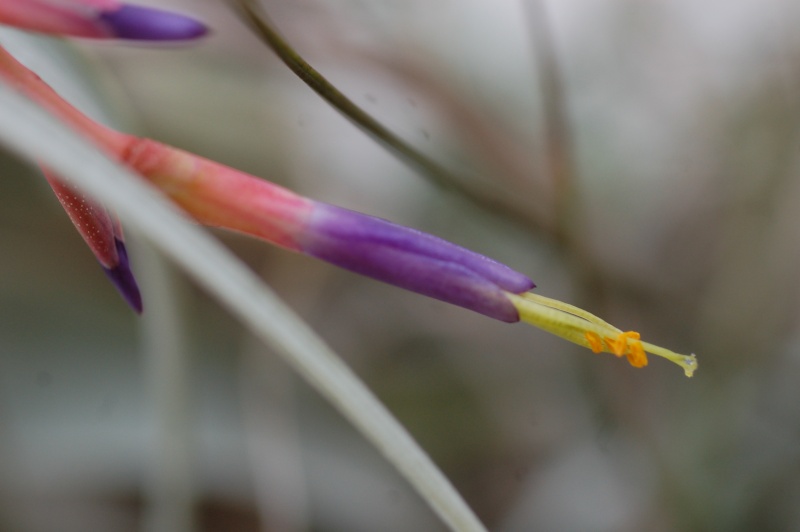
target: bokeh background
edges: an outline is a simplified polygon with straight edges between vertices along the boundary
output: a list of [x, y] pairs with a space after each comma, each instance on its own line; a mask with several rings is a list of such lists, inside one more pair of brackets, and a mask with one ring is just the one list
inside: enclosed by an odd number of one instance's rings
[[[288, 186], [303, 194], [428, 231], [507, 263], [534, 278], [540, 293], [578, 304], [659, 345], [699, 356], [700, 369], [692, 380], [660, 358], [641, 371], [609, 356], [598, 356], [524, 325], [509, 325], [365, 279], [241, 236], [216, 232], [336, 350], [427, 450], [490, 529], [501, 531], [712, 531], [800, 530], [800, 331], [798, 327], [800, 248], [800, 4], [789, 0], [460, 0], [265, 0], [262, 4], [289, 41], [355, 102], [467, 182], [490, 183], [513, 200], [513, 208], [490, 212], [438, 187], [368, 137], [316, 96], [265, 48], [223, 0], [140, 1], [195, 13], [215, 28], [213, 36], [196, 45], [162, 49], [43, 39], [27, 45], [74, 81], [78, 93], [121, 128], [153, 137]], [[398, 475], [338, 414], [216, 304], [132, 234], [132, 262], [146, 296], [144, 317], [134, 317], [108, 283], [34, 166], [0, 150], [0, 531], [438, 531], [444, 527]]]

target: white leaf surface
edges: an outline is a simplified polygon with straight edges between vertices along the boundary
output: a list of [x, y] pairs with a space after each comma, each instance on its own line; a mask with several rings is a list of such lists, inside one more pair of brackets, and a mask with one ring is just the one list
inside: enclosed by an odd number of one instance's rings
[[4, 84], [0, 84], [0, 142], [28, 159], [41, 161], [68, 178], [117, 212], [126, 225], [149, 240], [212, 294], [260, 338], [274, 349], [376, 446], [454, 531], [477, 531], [485, 529], [443, 475], [403, 428], [365, 386], [323, 342], [249, 269], [202, 229], [192, 224], [157, 191], [127, 169], [112, 161], [62, 123]]

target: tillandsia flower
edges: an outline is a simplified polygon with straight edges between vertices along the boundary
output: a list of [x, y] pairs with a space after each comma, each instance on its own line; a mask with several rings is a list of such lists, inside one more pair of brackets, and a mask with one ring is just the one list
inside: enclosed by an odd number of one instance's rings
[[39, 32], [88, 38], [107, 39], [123, 39], [157, 41], [180, 41], [201, 37], [208, 32], [207, 27], [193, 18], [167, 11], [124, 3], [114, 0], [0, 0], [0, 24], [5, 24]]
[[635, 367], [647, 366], [647, 352], [677, 363], [690, 377], [697, 366], [694, 355], [681, 355], [640, 340], [638, 333], [621, 331], [586, 311], [530, 292], [535, 285], [527, 276], [495, 261], [431, 235], [377, 218], [305, 198], [277, 185], [151, 140], [125, 136], [115, 140], [117, 157], [163, 191], [177, 204], [201, 223], [230, 229], [252, 235], [289, 249], [313, 256], [354, 272], [469, 309], [505, 322], [524, 321], [599, 353], [608, 352], [625, 357]]
[[306, 198], [284, 188], [220, 164], [151, 140], [116, 133], [116, 139], [107, 133], [102, 136], [119, 159], [164, 192], [178, 205], [200, 223], [235, 230], [326, 261], [351, 271], [468, 309], [505, 322], [524, 321], [599, 353], [606, 352], [625, 357], [635, 367], [647, 366], [647, 353], [663, 357], [681, 366], [689, 377], [697, 367], [695, 355], [681, 355], [640, 340], [639, 333], [621, 331], [593, 315], [576, 307], [529, 292], [535, 285], [527, 276], [493, 260], [434, 236], [381, 219]]
[[[122, 3], [112, 0], [0, 0], [0, 24], [6, 24], [33, 31], [99, 39], [120, 39], [144, 41], [183, 41], [199, 38], [208, 32], [206, 26], [192, 18], [166, 11]], [[50, 171], [44, 168], [46, 178], [72, 221], [97, 258], [107, 275], [136, 313], [142, 312], [142, 300], [135, 280], [130, 268], [121, 227], [112, 214]], [[16, 76], [31, 77], [32, 87], [38, 80], [35, 75], [20, 67], [3, 50], [1, 59], [8, 70], [16, 70]], [[78, 113], [73, 113], [73, 120], [80, 121], [83, 117]]]
[[433, 236], [380, 219], [305, 198], [284, 188], [217, 163], [148, 139], [128, 137], [114, 143], [125, 146], [117, 151], [118, 158], [167, 193], [171, 199], [203, 224], [236, 230], [318, 258], [363, 275], [471, 309], [494, 318], [509, 322], [518, 321], [518, 314], [506, 296], [506, 292], [524, 292], [535, 286], [529, 278], [497, 262]]
[[0, 49], [0, 75], [94, 141], [102, 149], [156, 186], [198, 222], [251, 235], [288, 249], [316, 257], [357, 273], [472, 310], [505, 322], [524, 321], [599, 353], [604, 351], [625, 357], [635, 368], [647, 365], [647, 352], [679, 364], [690, 377], [697, 365], [694, 355], [685, 356], [641, 341], [636, 332], [623, 332], [582, 309], [528, 292], [535, 284], [526, 276], [493, 260], [433, 236], [374, 217], [308, 199], [282, 187], [223, 165], [149, 139], [139, 138], [114, 131], [94, 122], [78, 112], [29, 71]]
[[130, 267], [121, 226], [117, 220], [104, 208], [46, 169], [44, 169], [45, 176], [71, 220], [100, 263], [105, 273], [126, 301], [137, 313], [141, 313], [143, 309], [142, 299], [136, 282]]

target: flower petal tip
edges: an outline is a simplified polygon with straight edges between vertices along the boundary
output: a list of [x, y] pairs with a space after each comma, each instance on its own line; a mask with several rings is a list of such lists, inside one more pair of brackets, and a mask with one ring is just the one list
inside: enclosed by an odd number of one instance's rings
[[110, 29], [114, 36], [121, 39], [152, 41], [180, 41], [197, 39], [210, 33], [208, 27], [195, 19], [175, 13], [141, 6], [124, 4], [119, 8], [114, 10], [102, 12], [99, 17]]
[[119, 263], [115, 266], [110, 268], [102, 267], [107, 276], [115, 286], [125, 300], [133, 309], [137, 314], [141, 314], [143, 310], [143, 305], [141, 295], [137, 283], [130, 267], [126, 249], [124, 243], [117, 239], [116, 244], [119, 257]]

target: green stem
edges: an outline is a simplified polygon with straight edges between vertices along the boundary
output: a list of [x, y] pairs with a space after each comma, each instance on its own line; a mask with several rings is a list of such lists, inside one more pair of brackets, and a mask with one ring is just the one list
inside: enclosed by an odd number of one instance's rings
[[346, 96], [315, 69], [286, 41], [260, 7], [252, 0], [232, 0], [244, 19], [250, 24], [260, 39], [302, 80], [321, 97], [356, 125], [408, 164], [415, 168], [436, 185], [448, 191], [456, 193], [481, 208], [510, 220], [528, 229], [546, 232], [549, 224], [533, 214], [530, 208], [494, 186], [473, 182], [468, 183], [416, 149], [375, 119]]

